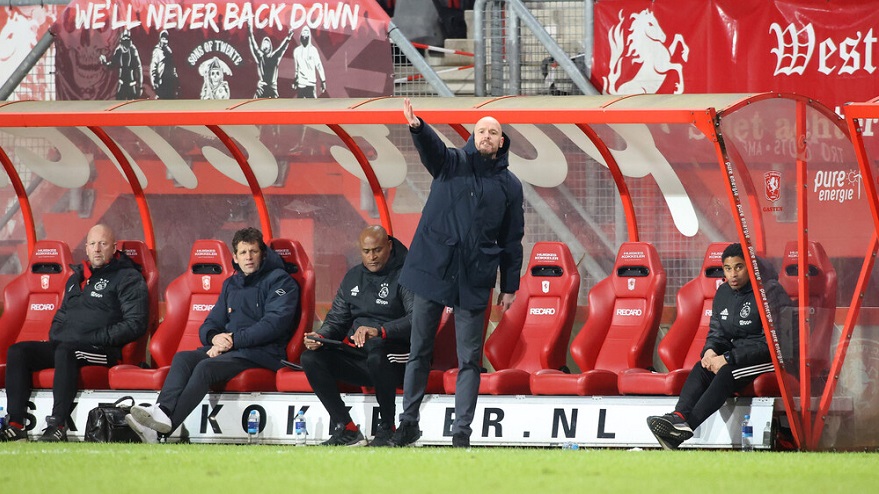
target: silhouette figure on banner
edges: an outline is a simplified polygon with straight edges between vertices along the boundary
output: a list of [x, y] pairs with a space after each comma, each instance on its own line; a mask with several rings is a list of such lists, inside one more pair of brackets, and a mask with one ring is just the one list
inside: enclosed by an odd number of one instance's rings
[[169, 34], [167, 30], [163, 30], [160, 34], [158, 43], [153, 50], [150, 68], [151, 83], [156, 95], [156, 99], [176, 99], [178, 94], [179, 80], [173, 57], [173, 52], [169, 45]]
[[253, 32], [252, 20], [248, 23], [249, 45], [252, 53], [257, 63], [257, 68], [259, 80], [257, 84], [257, 88], [254, 95], [255, 98], [279, 98], [277, 84], [278, 68], [281, 58], [287, 49], [293, 36], [293, 31], [291, 30], [278, 47], [274, 51], [271, 39], [267, 36], [263, 38], [261, 43], [257, 45]]
[[[311, 31], [309, 27], [305, 25], [300, 32], [300, 46], [296, 47], [293, 52], [293, 57], [296, 69], [293, 88], [297, 93], [297, 97], [302, 98], [316, 98], [326, 92], [326, 77], [319, 53], [311, 39]], [[320, 92], [317, 91], [318, 76], [320, 83]]]
[[100, 55], [99, 60], [102, 65], [112, 68], [117, 68], [119, 72], [116, 96], [116, 100], [128, 100], [140, 98], [142, 93], [143, 73], [141, 60], [137, 48], [132, 44], [130, 31], [126, 28], [121, 35], [119, 43], [109, 59], [104, 55]]

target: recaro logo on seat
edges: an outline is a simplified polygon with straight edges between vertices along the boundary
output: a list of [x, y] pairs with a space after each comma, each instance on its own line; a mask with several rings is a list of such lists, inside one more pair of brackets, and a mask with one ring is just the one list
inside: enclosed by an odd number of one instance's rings
[[211, 310], [215, 306], [212, 304], [193, 304], [192, 307], [192, 311], [197, 312], [206, 312]]
[[44, 304], [34, 303], [30, 305], [30, 310], [35, 311], [51, 311], [55, 310], [55, 304]]
[[642, 309], [634, 309], [620, 308], [616, 310], [616, 315], [621, 316], [627, 317], [636, 316], [641, 316], [643, 313]]
[[556, 309], [554, 308], [531, 308], [529, 312], [532, 315], [555, 315], [556, 313]]

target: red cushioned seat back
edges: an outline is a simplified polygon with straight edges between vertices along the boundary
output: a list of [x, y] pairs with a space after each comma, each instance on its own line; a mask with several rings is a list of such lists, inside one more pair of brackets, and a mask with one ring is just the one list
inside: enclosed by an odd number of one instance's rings
[[485, 344], [485, 354], [495, 370], [514, 368], [530, 372], [542, 369], [558, 369], [566, 365], [565, 351], [569, 340], [575, 314], [580, 281], [580, 274], [567, 246], [559, 242], [539, 242], [534, 245], [526, 272], [522, 278], [512, 307], [506, 311]]
[[666, 282], [666, 276], [657, 252], [651, 244], [643, 242], [626, 242], [620, 247], [611, 275], [597, 283], [589, 292], [587, 320], [571, 345], [571, 355], [582, 372], [599, 369], [617, 372], [630, 368], [651, 368], [656, 335], [661, 318]]
[[298, 362], [301, 354], [304, 350], [304, 334], [312, 330], [315, 312], [315, 272], [312, 264], [302, 245], [298, 241], [282, 238], [270, 240], [269, 247], [278, 253], [284, 262], [285, 270], [298, 282], [300, 293], [300, 308], [296, 316], [297, 320], [293, 335], [287, 346], [287, 361]]
[[[830, 348], [834, 324], [835, 312], [837, 305], [837, 274], [822, 245], [811, 240], [808, 247], [809, 295], [808, 307], [812, 310], [811, 323], [810, 352], [813, 362], [813, 374], [830, 368]], [[798, 252], [796, 240], [786, 243], [779, 281], [794, 303], [798, 304]]]
[[701, 357], [701, 353], [708, 333], [713, 301], [718, 287], [724, 282], [722, 259], [722, 252], [730, 243], [711, 243], [707, 249], [698, 276], [681, 287], [676, 296], [676, 317], [668, 332], [659, 344], [657, 353], [669, 371], [684, 368], [691, 368]]
[[0, 363], [5, 363], [9, 346], [18, 341], [47, 340], [53, 318], [63, 299], [66, 282], [73, 272], [69, 265], [73, 262], [70, 250], [66, 243], [59, 241], [43, 240], [36, 243], [34, 250], [23, 273], [11, 281], [3, 291], [4, 307], [0, 322]]
[[122, 363], [137, 365], [145, 361], [146, 355], [146, 347], [149, 336], [154, 332], [158, 324], [158, 271], [153, 253], [144, 242], [137, 240], [118, 241], [117, 248], [128, 256], [132, 261], [138, 265], [147, 285], [149, 301], [149, 315], [147, 333], [142, 337], [125, 345], [122, 350]]
[[193, 350], [202, 346], [199, 336], [199, 328], [216, 302], [221, 290], [223, 281], [234, 273], [232, 253], [223, 241], [210, 239], [196, 241], [193, 245], [187, 271], [171, 282], [165, 291], [165, 317], [157, 329], [150, 343], [150, 351], [154, 364], [158, 367], [169, 366], [174, 355], [179, 351]]

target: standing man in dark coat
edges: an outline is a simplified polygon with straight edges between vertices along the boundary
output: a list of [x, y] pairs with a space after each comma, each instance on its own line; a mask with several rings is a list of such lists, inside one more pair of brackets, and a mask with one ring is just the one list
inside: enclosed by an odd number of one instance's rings
[[[331, 423], [335, 428], [332, 435], [323, 445], [360, 446], [367, 443], [358, 426], [354, 424], [341, 396], [337, 380], [361, 386], [373, 386], [380, 413], [376, 434], [370, 446], [389, 446], [394, 429], [396, 389], [402, 386], [409, 349], [413, 295], [397, 282], [408, 250], [403, 244], [389, 235], [382, 226], [365, 227], [358, 239], [362, 262], [348, 271], [339, 287], [331, 308], [318, 332], [305, 334], [306, 351], [302, 356], [302, 366], [312, 388], [330, 415]], [[318, 339], [342, 340], [344, 346], [323, 345]]]
[[225, 382], [248, 368], [265, 368], [275, 371], [282, 367], [281, 360], [286, 359], [286, 347], [291, 337], [300, 311], [299, 286], [283, 268], [283, 261], [275, 251], [267, 248], [260, 231], [254, 228], [243, 228], [234, 234], [232, 244], [236, 272], [224, 281], [219, 298], [199, 330], [202, 348], [177, 353], [173, 358], [171, 368], [155, 405], [145, 406], [135, 405], [125, 420], [145, 443], [158, 442], [158, 433], [169, 434], [183, 423], [186, 418], [206, 396], [212, 385]]
[[149, 317], [148, 289], [145, 280], [134, 263], [122, 251], [116, 251], [116, 240], [113, 231], [105, 225], [100, 224], [90, 228], [86, 242], [87, 261], [80, 265], [72, 265], [74, 272], [67, 281], [64, 298], [51, 324], [48, 341], [24, 341], [12, 345], [8, 352], [6, 381], [9, 418], [9, 424], [0, 435], [0, 441], [20, 441], [28, 439], [25, 429], [27, 402], [31, 392], [32, 372], [48, 368], [54, 368], [53, 394], [54, 400], [52, 415], [47, 417], [47, 427], [39, 441], [59, 442], [67, 440], [66, 422], [73, 406], [78, 384], [80, 367], [88, 365], [114, 366], [121, 361], [121, 350], [124, 345], [146, 334]]
[[444, 307], [452, 307], [455, 315], [456, 347], [459, 365], [455, 398], [455, 419], [452, 428], [452, 446], [468, 447], [479, 388], [483, 345], [483, 326], [490, 295], [500, 270], [500, 303], [505, 311], [511, 306], [518, 288], [523, 256], [524, 217], [522, 185], [508, 169], [509, 140], [502, 132], [499, 122], [490, 116], [480, 119], [463, 149], [448, 148], [432, 129], [416, 116], [408, 98], [404, 102], [404, 113], [422, 162], [434, 179], [401, 276], [401, 283], [415, 294], [410, 355], [406, 370], [401, 424], [391, 441], [398, 446], [413, 444], [420, 436], [419, 410], [428, 379], [435, 335]]

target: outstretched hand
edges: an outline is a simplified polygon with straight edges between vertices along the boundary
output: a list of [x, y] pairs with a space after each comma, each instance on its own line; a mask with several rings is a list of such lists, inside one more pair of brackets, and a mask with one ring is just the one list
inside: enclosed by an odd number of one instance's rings
[[403, 108], [404, 114], [407, 120], [410, 127], [416, 129], [421, 126], [421, 122], [416, 116], [410, 100], [409, 98], [404, 98], [403, 103]]

